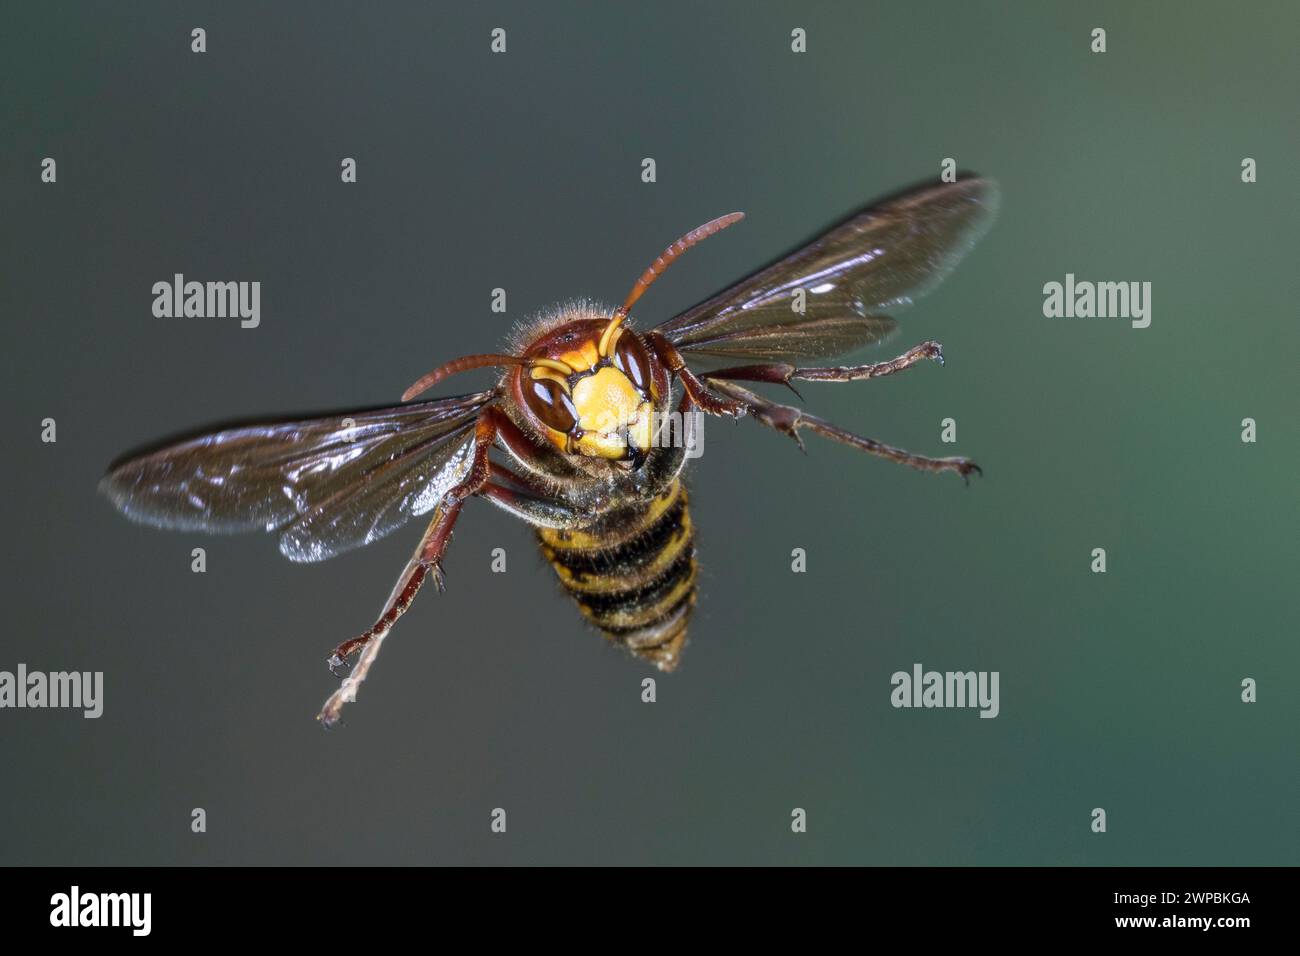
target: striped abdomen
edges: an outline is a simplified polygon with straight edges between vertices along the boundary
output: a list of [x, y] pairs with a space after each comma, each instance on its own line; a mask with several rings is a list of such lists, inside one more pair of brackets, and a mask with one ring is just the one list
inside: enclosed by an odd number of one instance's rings
[[648, 503], [606, 514], [585, 529], [569, 531], [542, 529], [538, 531], [542, 551], [585, 617], [611, 640], [668, 672], [678, 665], [696, 592], [696, 567], [693, 528], [687, 506], [687, 494], [679, 479], [674, 481], [664, 493]]

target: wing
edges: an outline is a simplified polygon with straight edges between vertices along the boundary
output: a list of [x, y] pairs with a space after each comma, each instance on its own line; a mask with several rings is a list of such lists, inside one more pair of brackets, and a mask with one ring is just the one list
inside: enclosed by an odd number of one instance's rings
[[496, 397], [489, 391], [465, 396], [298, 421], [249, 424], [202, 435], [117, 463], [100, 483], [100, 490], [131, 520], [160, 528], [224, 533], [282, 530], [280, 550], [293, 561], [318, 561], [375, 541], [433, 507], [467, 467], [473, 442], [473, 426], [480, 410]]
[[[885, 313], [906, 306], [938, 285], [990, 225], [1000, 198], [995, 182], [971, 178], [914, 190], [850, 218], [807, 245], [657, 328], [681, 350], [720, 356], [777, 361], [811, 358], [830, 358], [884, 338], [896, 325]], [[792, 308], [795, 289], [805, 289], [805, 311], [801, 314]]]

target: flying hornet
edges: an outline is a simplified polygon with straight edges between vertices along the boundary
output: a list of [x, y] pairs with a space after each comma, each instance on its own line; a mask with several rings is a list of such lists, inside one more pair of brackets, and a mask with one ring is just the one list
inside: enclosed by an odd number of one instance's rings
[[[342, 684], [325, 702], [318, 719], [332, 727], [367, 675], [385, 638], [428, 579], [443, 589], [443, 559], [463, 505], [480, 497], [535, 527], [542, 553], [581, 612], [609, 640], [665, 672], [679, 664], [697, 592], [694, 528], [682, 479], [689, 439], [661, 441], [665, 423], [695, 421], [699, 416], [750, 417], [799, 443], [804, 430], [926, 472], [979, 473], [978, 465], [962, 457], [925, 457], [855, 434], [801, 409], [761, 396], [754, 387], [802, 382], [849, 382], [888, 376], [926, 360], [944, 362], [941, 344], [926, 340], [891, 360], [855, 366], [803, 366], [800, 362], [832, 359], [886, 338], [897, 326], [891, 314], [935, 287], [987, 229], [999, 201], [995, 183], [976, 177], [917, 188], [851, 217], [804, 246], [669, 320], [642, 330], [630, 312], [654, 281], [687, 249], [744, 218], [737, 212], [712, 220], [676, 240], [644, 271], [615, 310], [583, 301], [555, 308], [517, 331], [505, 352], [468, 355], [438, 366], [408, 388], [398, 406], [222, 429], [120, 461], [99, 487], [126, 517], [154, 527], [220, 533], [260, 530], [278, 533], [281, 554], [295, 562], [318, 562], [379, 540], [418, 516], [432, 517], [377, 618], [364, 632], [336, 646], [327, 662]], [[502, 369], [494, 387], [455, 397], [412, 401], [450, 376], [487, 367]]]

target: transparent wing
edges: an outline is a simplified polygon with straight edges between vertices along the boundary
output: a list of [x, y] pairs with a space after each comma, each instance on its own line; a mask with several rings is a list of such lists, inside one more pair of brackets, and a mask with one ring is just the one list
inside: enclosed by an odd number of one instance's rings
[[[1000, 198], [994, 182], [972, 178], [917, 189], [851, 217], [809, 244], [658, 327], [679, 349], [714, 355], [775, 361], [833, 357], [885, 338], [896, 326], [884, 313], [903, 308], [938, 285], [990, 225]], [[794, 292], [804, 289], [804, 312], [794, 311]]]
[[368, 472], [361, 481], [342, 484], [334, 494], [284, 528], [279, 543], [281, 554], [297, 563], [321, 561], [381, 539], [404, 525], [411, 517], [433, 511], [446, 492], [468, 472], [474, 450], [474, 421], [473, 417], [452, 432], [404, 450]]
[[[443, 468], [451, 467], [469, 437], [478, 412], [496, 396], [490, 391], [452, 398], [296, 421], [246, 424], [195, 437], [116, 463], [101, 482], [100, 490], [131, 520], [161, 528], [225, 533], [285, 529], [281, 551], [293, 560], [320, 560], [384, 536], [412, 516], [431, 508], [418, 492], [435, 486]], [[368, 515], [373, 523], [363, 530], [359, 523]]]

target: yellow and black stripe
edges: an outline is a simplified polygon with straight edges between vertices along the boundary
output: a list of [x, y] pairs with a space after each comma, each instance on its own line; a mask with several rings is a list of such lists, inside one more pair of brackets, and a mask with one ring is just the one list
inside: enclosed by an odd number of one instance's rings
[[648, 503], [607, 513], [585, 529], [570, 531], [538, 529], [542, 552], [585, 617], [611, 640], [666, 671], [674, 670], [679, 661], [696, 592], [694, 532], [687, 504], [687, 494], [679, 479], [662, 494]]

